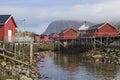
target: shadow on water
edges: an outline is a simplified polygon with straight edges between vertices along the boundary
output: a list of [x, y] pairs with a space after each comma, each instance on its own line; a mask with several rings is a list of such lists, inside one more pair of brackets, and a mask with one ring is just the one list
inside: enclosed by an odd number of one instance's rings
[[120, 80], [120, 66], [113, 65], [109, 64], [101, 64], [91, 63], [81, 62], [80, 59], [80, 54], [76, 54], [72, 53], [71, 54], [67, 53], [62, 53], [56, 52], [58, 53], [52, 53], [52, 55], [48, 53], [46, 55], [48, 56], [43, 58], [43, 61], [40, 61], [39, 64], [39, 69], [42, 76], [42, 80]]

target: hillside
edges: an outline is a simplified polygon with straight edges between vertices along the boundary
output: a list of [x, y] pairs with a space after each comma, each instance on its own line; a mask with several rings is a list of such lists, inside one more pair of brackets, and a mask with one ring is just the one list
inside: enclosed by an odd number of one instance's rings
[[[71, 27], [77, 30], [78, 30], [78, 29], [84, 22], [85, 21], [79, 22], [79, 21], [65, 20], [56, 20], [58, 21], [54, 21], [48, 25], [48, 27], [44, 33], [42, 34], [48, 35], [52, 33], [59, 33], [69, 27]], [[90, 22], [88, 22], [86, 23], [90, 25], [90, 26], [94, 24]]]

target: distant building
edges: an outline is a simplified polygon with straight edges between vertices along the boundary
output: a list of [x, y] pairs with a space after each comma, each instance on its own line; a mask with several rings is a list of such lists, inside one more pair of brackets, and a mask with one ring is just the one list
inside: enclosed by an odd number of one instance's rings
[[57, 33], [51, 33], [49, 36], [50, 41], [51, 40], [55, 40], [60, 38], [60, 35]]
[[3, 41], [1, 42], [5, 41], [10, 42], [15, 41], [16, 28], [17, 26], [14, 20], [13, 16], [9, 15], [0, 15], [0, 41]]
[[36, 34], [35, 35], [34, 33], [33, 38], [35, 42], [39, 42], [40, 40], [40, 35]]
[[46, 35], [42, 34], [43, 35], [34, 34], [33, 39], [34, 37], [34, 42], [44, 41], [48, 41], [49, 39], [50, 38]]
[[116, 36], [118, 33], [116, 27], [108, 23], [100, 23], [102, 24], [98, 24], [91, 27], [86, 31], [87, 36]]
[[81, 38], [82, 37], [86, 34], [86, 30], [88, 30], [90, 26], [88, 25], [86, 21], [85, 22], [85, 23], [78, 28], [78, 33], [79, 31], [78, 36], [79, 34]]
[[71, 28], [68, 28], [66, 29], [60, 33], [61, 40], [62, 39], [72, 39], [77, 38], [78, 34], [78, 33], [75, 29]]
[[40, 35], [40, 39], [44, 41], [49, 41], [49, 36], [45, 35]]

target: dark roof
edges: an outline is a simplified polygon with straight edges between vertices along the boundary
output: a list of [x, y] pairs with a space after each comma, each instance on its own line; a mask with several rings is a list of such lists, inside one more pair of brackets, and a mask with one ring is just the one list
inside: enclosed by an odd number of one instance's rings
[[106, 23], [100, 23], [102, 24], [98, 24], [90, 27], [89, 28], [88, 30], [95, 29], [97, 29], [101, 26], [105, 24]]
[[51, 37], [55, 34], [58, 34], [56, 33], [52, 33], [48, 36]]
[[32, 37], [39, 36], [39, 34], [31, 34]]
[[4, 25], [7, 20], [8, 20], [11, 15], [0, 15], [0, 25]]
[[42, 34], [39, 36], [46, 36], [48, 35]]

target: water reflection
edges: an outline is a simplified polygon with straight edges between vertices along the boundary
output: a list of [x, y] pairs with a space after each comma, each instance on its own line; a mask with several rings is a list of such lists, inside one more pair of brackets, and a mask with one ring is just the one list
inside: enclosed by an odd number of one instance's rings
[[43, 61], [40, 61], [39, 64], [39, 69], [42, 76], [42, 80], [120, 80], [120, 67], [115, 65], [101, 64], [89, 63], [81, 62], [80, 59], [80, 55], [78, 54], [70, 54], [54, 53], [47, 53], [43, 59]]

